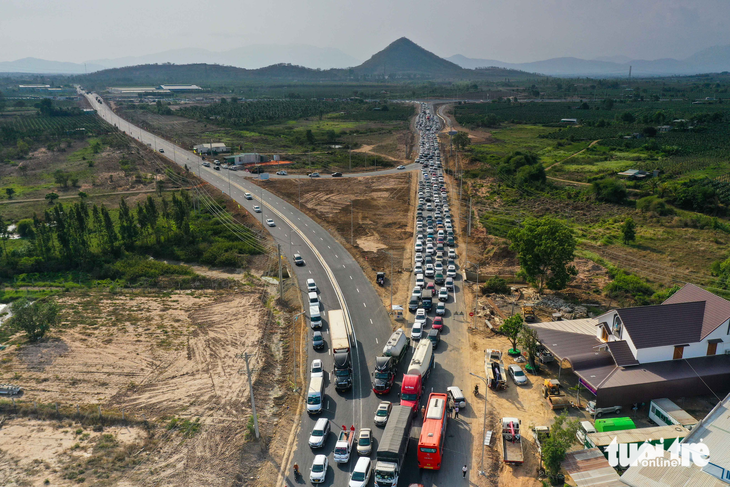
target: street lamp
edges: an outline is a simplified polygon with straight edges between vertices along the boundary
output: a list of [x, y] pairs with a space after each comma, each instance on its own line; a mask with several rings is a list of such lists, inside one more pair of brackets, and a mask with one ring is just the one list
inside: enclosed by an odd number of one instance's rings
[[484, 453], [486, 434], [486, 416], [487, 400], [488, 382], [486, 378], [480, 376], [470, 372], [470, 376], [471, 375], [480, 379], [485, 383], [484, 403], [483, 420], [483, 427], [482, 436], [483, 434], [482, 443], [482, 448], [479, 474], [486, 476], [483, 466], [484, 457]]

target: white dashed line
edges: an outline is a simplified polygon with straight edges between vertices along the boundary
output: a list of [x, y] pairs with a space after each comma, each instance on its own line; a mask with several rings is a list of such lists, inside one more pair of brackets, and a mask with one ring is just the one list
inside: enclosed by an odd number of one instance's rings
[[364, 307], [366, 307], [366, 303], [363, 303]]
[[331, 248], [328, 244], [328, 249], [332, 249]]
[[370, 323], [373, 324], [373, 320], [371, 319], [370, 318]]
[[335, 254], [335, 257], [338, 258], [338, 256], [339, 255]]
[[343, 268], [347, 268], [346, 267], [343, 263]]
[[352, 276], [349, 276], [351, 280], [353, 279]]

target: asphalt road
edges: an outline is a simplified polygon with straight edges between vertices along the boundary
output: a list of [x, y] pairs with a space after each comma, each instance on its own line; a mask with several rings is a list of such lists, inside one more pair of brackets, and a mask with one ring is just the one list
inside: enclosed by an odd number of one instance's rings
[[[97, 95], [86, 96], [102, 118], [125, 133], [156, 150], [163, 149], [166, 157], [181, 166], [186, 165], [202, 179], [220, 189], [257, 217], [274, 219], [276, 226], [267, 228], [291, 263], [293, 253], [301, 254], [307, 265], [292, 268], [306, 299], [306, 280], [313, 277], [320, 289], [324, 320], [328, 309], [340, 309], [344, 303], [352, 322], [354, 388], [342, 395], [326, 380], [325, 408], [321, 415], [312, 417], [303, 411], [292, 462], [286, 468], [286, 486], [308, 483], [309, 469], [315, 454], [325, 453], [331, 461], [325, 485], [346, 486], [358, 455], [354, 452], [348, 464], [334, 464], [332, 455], [337, 432], [342, 426], [370, 427], [373, 432], [375, 451], [383, 429], [374, 425], [372, 418], [380, 400], [389, 400], [397, 404], [403, 369], [409, 364], [412, 349], [402, 362], [398, 379], [390, 394], [380, 397], [372, 392], [370, 371], [391, 331], [390, 320], [379, 296], [355, 259], [325, 230], [294, 206], [248, 181], [251, 175], [241, 171], [217, 171], [202, 166], [200, 157], [119, 118], [106, 104], [96, 102]], [[455, 282], [455, 291], [448, 300], [442, 339], [435, 353], [435, 366], [426, 384], [425, 402], [429, 391], [444, 392], [448, 386], [459, 385], [469, 400], [473, 383], [455, 383], [454, 374], [464, 370], [469, 354], [467, 336], [469, 320], [464, 304], [462, 273], [458, 273]], [[422, 471], [418, 469], [415, 452], [420, 429], [420, 419], [416, 418], [401, 484], [419, 482], [426, 486], [448, 486], [466, 482], [460, 477], [463, 463], [469, 464], [470, 476], [479, 469], [471, 466], [472, 425], [479, 429], [480, 423], [468, 405], [457, 420], [451, 420], [448, 425], [444, 465], [440, 471]], [[318, 417], [330, 418], [332, 428], [324, 448], [312, 452], [308, 445], [310, 431]], [[315, 357], [323, 360], [326, 379], [331, 375], [333, 364], [329, 346], [320, 352], [312, 350], [310, 339], [307, 345], [309, 364]], [[366, 173], [345, 174], [344, 178], [399, 173], [404, 170], [391, 169]], [[297, 482], [290, 473], [292, 463], [297, 463], [305, 477]], [[259, 214], [253, 212], [253, 205], [263, 206], [263, 212]], [[421, 165], [409, 164], [406, 170], [420, 170]], [[323, 329], [325, 341], [329, 342], [326, 323]], [[244, 192], [252, 193], [253, 200], [245, 199]], [[272, 176], [294, 179], [308, 176]], [[407, 330], [412, 322], [412, 315], [408, 315]], [[449, 202], [454, 206], [457, 200], [452, 196]]]
[[[122, 131], [157, 151], [164, 149], [164, 156], [181, 166], [186, 165], [202, 179], [220, 189], [257, 217], [274, 219], [276, 226], [267, 228], [291, 263], [293, 253], [300, 253], [307, 264], [293, 269], [306, 303], [306, 280], [313, 277], [319, 287], [324, 311], [341, 308], [344, 300], [352, 323], [354, 388], [343, 394], [336, 392], [328, 379], [325, 397], [325, 408], [321, 416], [332, 420], [332, 431], [323, 450], [313, 451], [308, 446], [309, 434], [318, 416], [310, 417], [304, 411], [292, 463], [297, 462], [308, 484], [309, 469], [315, 454], [324, 453], [331, 459], [326, 485], [346, 485], [357, 458], [356, 452], [347, 464], [339, 465], [332, 461], [336, 431], [343, 426], [372, 427], [376, 444], [382, 433], [382, 428], [374, 427], [372, 417], [381, 399], [372, 392], [370, 370], [391, 333], [390, 320], [380, 298], [358, 263], [330, 234], [294, 206], [250, 182], [242, 173], [202, 167], [202, 160], [194, 154], [139, 128], [120, 118], [105, 104], [96, 102], [97, 94], [86, 96], [102, 118]], [[309, 364], [313, 358], [321, 358], [328, 378], [333, 368], [331, 352], [327, 346], [323, 352], [314, 351], [308, 342]], [[286, 485], [298, 485], [288, 465]], [[262, 205], [263, 211], [260, 215], [253, 212], [253, 205]], [[254, 200], [246, 200], [243, 192], [252, 193]], [[322, 330], [329, 343], [326, 323]], [[393, 393], [391, 400], [397, 401], [397, 396]]]
[[[380, 176], [401, 173], [420, 169], [420, 164], [411, 163], [406, 165], [404, 170], [400, 170], [393, 168], [391, 169], [377, 170], [365, 172], [348, 173], [344, 172], [342, 177], [347, 178], [353, 178], [373, 176]], [[273, 172], [268, 175], [272, 179], [311, 179], [306, 175], [297, 174], [277, 175]], [[258, 178], [258, 176], [244, 171], [238, 171], [245, 177]], [[320, 173], [319, 179], [328, 179], [333, 178], [330, 174], [324, 174]], [[318, 179], [318, 178], [310, 178], [312, 179]], [[337, 177], [333, 179], [338, 179]]]

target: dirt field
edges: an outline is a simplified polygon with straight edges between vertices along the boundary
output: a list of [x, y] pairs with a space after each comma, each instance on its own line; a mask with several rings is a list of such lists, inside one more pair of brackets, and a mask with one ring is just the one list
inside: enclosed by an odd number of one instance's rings
[[[250, 485], [246, 482], [269, 457], [266, 450], [294, 380], [289, 349], [291, 326], [259, 287], [247, 292], [242, 286], [239, 290], [154, 293], [105, 293], [88, 291], [68, 294], [59, 301], [64, 310], [63, 327], [42, 343], [8, 348], [0, 353], [0, 382], [12, 382], [24, 387], [23, 403], [60, 403], [64, 406], [99, 404], [106, 411], [125, 412], [131, 420], [148, 419], [153, 426], [149, 433], [139, 428], [105, 428], [105, 434], [113, 435], [118, 444], [135, 444], [139, 455], [121, 468], [93, 469], [94, 436], [87, 438], [79, 447], [69, 431], [58, 431], [64, 421], [38, 421], [10, 417], [1, 430], [16, 438], [33, 437], [34, 442], [24, 450], [9, 448], [0, 439], [0, 463], [11, 478], [23, 480], [18, 485], [37, 485], [48, 477], [53, 485], [71, 485], [76, 481], [69, 477], [69, 466], [77, 462], [92, 485]], [[247, 446], [247, 424], [251, 415], [249, 390], [242, 353], [249, 353], [261, 431], [267, 440]], [[153, 442], [154, 447], [140, 452], [140, 444]], [[79, 426], [70, 421], [66, 428], [74, 432]]]

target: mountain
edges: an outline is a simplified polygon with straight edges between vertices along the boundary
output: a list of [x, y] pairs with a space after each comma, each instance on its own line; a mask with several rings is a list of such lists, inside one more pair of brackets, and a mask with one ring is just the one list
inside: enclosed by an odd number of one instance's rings
[[84, 64], [79, 64], [67, 62], [50, 61], [36, 58], [29, 57], [14, 61], [4, 62], [0, 62], [0, 73], [18, 73], [41, 74], [78, 74], [96, 71], [103, 68], [100, 66], [91, 64], [85, 67]]
[[624, 56], [617, 56], [598, 58], [594, 60], [585, 60], [571, 57], [555, 58], [540, 61], [525, 63], [507, 63], [494, 60], [469, 58], [459, 54], [446, 58], [464, 68], [473, 69], [479, 67], [492, 66], [519, 70], [553, 76], [574, 77], [578, 76], [597, 77], [623, 77], [628, 76], [630, 66], [634, 77], [689, 75], [730, 71], [730, 45], [711, 47], [700, 51], [687, 58], [680, 60], [670, 58], [651, 60], [632, 60]]
[[323, 48], [306, 45], [252, 45], [244, 47], [218, 52], [194, 48], [171, 50], [147, 55], [112, 59], [101, 59], [88, 62], [108, 68], [114, 68], [137, 65], [170, 63], [177, 64], [218, 64], [250, 69], [254, 69], [277, 64], [286, 63], [304, 66], [317, 69], [345, 68], [359, 64], [359, 60], [335, 48]]
[[356, 74], [365, 75], [381, 75], [403, 77], [413, 76], [420, 77], [462, 77], [466, 74], [464, 69], [453, 62], [443, 59], [419, 46], [403, 36], [389, 45], [381, 51], [375, 54], [368, 60], [359, 66], [353, 68]]

